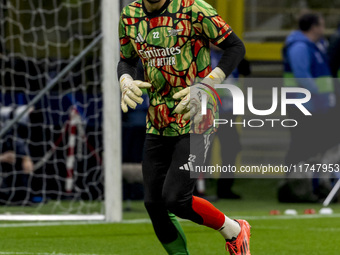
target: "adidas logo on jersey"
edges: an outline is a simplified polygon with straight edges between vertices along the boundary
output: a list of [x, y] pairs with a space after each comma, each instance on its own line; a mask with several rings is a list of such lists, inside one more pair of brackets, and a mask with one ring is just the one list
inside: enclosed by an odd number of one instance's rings
[[179, 167], [180, 170], [189, 171], [193, 172], [194, 170], [194, 168], [192, 162], [189, 162], [183, 165], [184, 166]]
[[145, 40], [144, 39], [140, 33], [139, 32], [135, 41], [137, 43], [143, 44]]

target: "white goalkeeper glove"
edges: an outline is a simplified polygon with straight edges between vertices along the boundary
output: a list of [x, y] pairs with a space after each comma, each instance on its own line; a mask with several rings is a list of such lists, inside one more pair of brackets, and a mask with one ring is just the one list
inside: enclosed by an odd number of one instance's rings
[[225, 80], [226, 76], [221, 69], [217, 67], [206, 77], [198, 84], [196, 84], [192, 87], [188, 87], [173, 95], [174, 100], [182, 100], [175, 109], [176, 114], [183, 114], [183, 120], [189, 120], [191, 116], [195, 123], [200, 121], [202, 118], [201, 114], [199, 119], [196, 118], [201, 109], [201, 97], [200, 93], [206, 93], [202, 89], [206, 90], [210, 88], [202, 84], [208, 85], [212, 87], [217, 84], [221, 84]]
[[149, 83], [137, 80], [134, 80], [129, 74], [125, 74], [120, 77], [120, 86], [122, 94], [121, 101], [121, 109], [122, 109], [124, 113], [128, 112], [128, 106], [133, 109], [135, 109], [138, 102], [138, 104], [142, 104], [144, 100], [143, 101], [142, 95], [143, 93], [141, 89], [147, 89], [151, 88], [152, 85]]

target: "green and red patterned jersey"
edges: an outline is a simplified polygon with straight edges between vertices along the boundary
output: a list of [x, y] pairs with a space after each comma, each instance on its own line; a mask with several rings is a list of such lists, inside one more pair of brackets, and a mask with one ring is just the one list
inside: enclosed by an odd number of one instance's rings
[[[138, 0], [124, 8], [121, 15], [119, 32], [121, 48], [121, 59], [141, 59], [144, 67], [145, 80], [153, 85], [148, 91], [150, 105], [147, 116], [147, 133], [168, 136], [176, 136], [185, 134], [190, 132], [190, 122], [183, 120], [183, 115], [173, 113], [178, 101], [173, 100], [173, 95], [183, 89], [194, 84], [208, 75], [211, 71], [210, 51], [209, 42], [218, 45], [228, 37], [232, 32], [231, 28], [226, 23], [217, 13], [215, 9], [202, 0], [168, 0], [164, 7], [157, 13], [148, 13], [143, 7], [142, 0]], [[217, 107], [204, 117], [212, 120]], [[211, 125], [212, 121], [205, 120], [206, 125]]]

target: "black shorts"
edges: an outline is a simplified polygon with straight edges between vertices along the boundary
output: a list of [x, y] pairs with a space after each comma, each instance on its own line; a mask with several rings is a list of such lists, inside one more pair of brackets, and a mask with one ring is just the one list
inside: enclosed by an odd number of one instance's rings
[[212, 135], [206, 135], [188, 134], [175, 137], [169, 137], [147, 134], [144, 148], [143, 167], [143, 172], [145, 195], [145, 202], [162, 202], [165, 198], [171, 201], [184, 202], [191, 199], [196, 182], [199, 173], [195, 173], [195, 165], [199, 166], [203, 165], [212, 139]]

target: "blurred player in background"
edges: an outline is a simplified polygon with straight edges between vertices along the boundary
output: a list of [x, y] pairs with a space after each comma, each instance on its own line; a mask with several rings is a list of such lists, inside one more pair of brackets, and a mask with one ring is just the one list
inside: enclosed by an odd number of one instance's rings
[[[287, 107], [289, 117], [298, 121], [298, 125], [290, 130], [291, 135], [290, 144], [285, 160], [286, 165], [295, 164], [308, 161], [317, 155], [332, 147], [334, 140], [334, 109], [336, 102], [334, 87], [327, 53], [326, 43], [324, 38], [325, 32], [325, 20], [321, 15], [313, 13], [305, 13], [298, 19], [299, 30], [293, 32], [287, 37], [283, 51], [285, 86], [301, 87], [311, 91], [311, 100], [304, 105], [313, 116], [305, 116], [294, 104]], [[279, 189], [279, 200], [282, 202], [317, 202], [323, 199], [328, 192], [323, 192], [316, 174], [314, 179], [307, 178], [293, 179], [295, 173], [289, 175], [291, 178], [287, 180]], [[296, 98], [302, 97], [300, 93], [291, 93], [291, 97]], [[300, 183], [296, 186], [294, 183]]]
[[[286, 164], [295, 164], [314, 156], [318, 153], [327, 148], [327, 141], [330, 140], [329, 136], [329, 132], [324, 124], [329, 122], [332, 118], [329, 114], [334, 107], [336, 102], [332, 80], [332, 76], [327, 55], [327, 50], [324, 39], [325, 27], [325, 23], [324, 18], [319, 14], [308, 13], [301, 16], [299, 20], [299, 30], [292, 33], [288, 36], [283, 53], [285, 73], [285, 86], [294, 86], [306, 88], [311, 92], [311, 100], [304, 105], [312, 115], [305, 117], [297, 107], [293, 106], [288, 107], [288, 113], [290, 117], [299, 121], [299, 125], [297, 127], [290, 129], [291, 133], [291, 142], [286, 160]], [[294, 97], [299, 97], [299, 93], [292, 95]]]
[[[232, 254], [250, 254], [249, 248], [250, 228], [248, 222], [241, 220], [231, 220], [207, 201], [192, 195], [197, 180], [189, 175], [193, 165], [203, 165], [212, 134], [215, 130], [211, 125], [217, 109], [216, 105], [210, 104], [207, 115], [201, 116], [200, 101], [203, 91], [214, 91], [214, 85], [222, 83], [237, 66], [244, 56], [245, 50], [242, 42], [216, 12], [213, 8], [202, 0], [138, 0], [125, 7], [122, 12], [119, 29], [121, 49], [121, 59], [118, 65], [118, 73], [122, 94], [121, 105], [123, 112], [127, 112], [129, 107], [133, 109], [143, 102], [141, 89], [147, 89], [150, 101], [147, 117], [147, 132], [143, 160], [143, 174], [145, 190], [145, 205], [153, 224], [156, 235], [169, 254], [189, 254], [184, 233], [174, 215], [201, 224], [219, 231], [226, 241], [226, 248]], [[209, 41], [225, 51], [216, 69], [211, 70]], [[135, 80], [138, 57], [142, 60], [146, 82]], [[190, 148], [195, 148], [194, 153]]]

